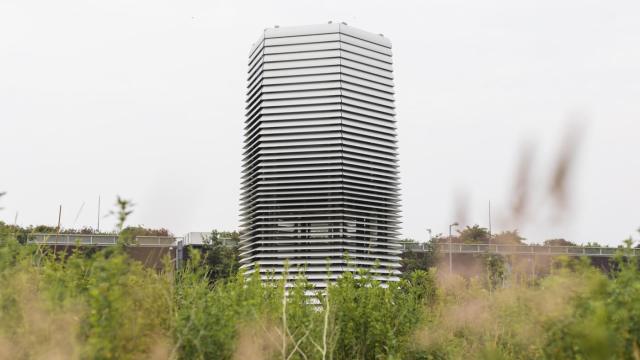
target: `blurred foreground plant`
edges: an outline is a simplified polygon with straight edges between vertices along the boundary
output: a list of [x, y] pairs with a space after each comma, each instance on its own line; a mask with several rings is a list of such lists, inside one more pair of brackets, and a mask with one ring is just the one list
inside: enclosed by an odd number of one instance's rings
[[210, 275], [213, 270], [199, 252], [194, 251], [182, 269], [175, 271], [167, 258], [163, 272], [149, 269], [129, 257], [124, 246], [96, 250], [88, 248], [55, 252], [44, 247], [22, 244], [0, 227], [0, 358], [60, 358], [125, 359], [130, 358], [211, 359], [375, 359], [504, 358], [508, 359], [553, 358], [635, 359], [638, 355], [640, 332], [640, 274], [636, 258], [619, 255], [612, 273], [608, 276], [590, 266], [586, 261], [564, 261], [555, 267], [551, 275], [533, 282], [505, 281], [501, 287], [495, 280], [508, 276], [497, 266], [495, 276], [488, 282], [480, 278], [466, 279], [454, 276], [436, 276], [435, 270], [407, 272], [401, 281], [382, 285], [366, 272], [347, 273], [323, 292], [315, 291], [303, 276], [288, 279], [274, 278], [267, 272], [239, 273], [229, 278], [213, 281]]

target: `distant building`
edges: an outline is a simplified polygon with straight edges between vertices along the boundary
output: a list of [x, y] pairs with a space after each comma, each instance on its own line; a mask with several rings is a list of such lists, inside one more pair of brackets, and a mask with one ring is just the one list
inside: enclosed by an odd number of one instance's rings
[[[212, 243], [211, 232], [189, 232], [182, 237], [184, 246], [199, 246], [208, 245]], [[222, 245], [227, 246], [237, 246], [237, 241], [229, 237], [222, 236], [219, 239]]]
[[295, 277], [299, 267], [305, 267], [306, 277], [321, 288], [344, 272], [365, 268], [382, 281], [398, 281], [401, 248], [397, 240], [399, 225], [399, 193], [391, 43], [387, 38], [342, 24], [267, 28], [251, 49], [249, 59], [241, 206], [242, 237], [240, 243], [241, 265], [250, 275], [258, 266], [264, 278], [270, 273], [278, 277], [283, 275], [285, 262], [289, 263], [291, 276]]

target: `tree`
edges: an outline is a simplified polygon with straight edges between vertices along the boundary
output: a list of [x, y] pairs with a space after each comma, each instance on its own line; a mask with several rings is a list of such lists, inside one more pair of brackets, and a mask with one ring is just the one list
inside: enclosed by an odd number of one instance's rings
[[135, 240], [136, 237], [141, 236], [147, 236], [168, 237], [173, 235], [165, 228], [156, 229], [146, 228], [140, 225], [137, 226], [127, 226], [126, 228], [122, 229], [120, 233], [120, 237]]
[[485, 262], [487, 273], [489, 289], [493, 290], [503, 283], [506, 277], [506, 271], [505, 260], [503, 256], [492, 254], [485, 257]]
[[525, 238], [520, 235], [517, 229], [510, 231], [504, 231], [494, 236], [491, 243], [510, 245], [520, 245], [524, 243]]
[[469, 244], [484, 244], [489, 243], [490, 236], [488, 230], [476, 224], [471, 227], [466, 225], [466, 228], [461, 231], [459, 231], [458, 242]]
[[431, 268], [436, 266], [437, 262], [437, 249], [435, 245], [440, 241], [440, 237], [435, 237], [424, 245], [425, 251], [416, 251], [408, 250], [403, 252], [401, 262], [401, 269], [405, 277], [410, 275], [413, 271], [420, 270], [427, 271]]
[[[239, 251], [238, 247], [239, 235], [237, 231], [230, 232], [220, 231], [214, 229], [205, 241], [203, 258], [205, 263], [210, 267], [210, 276], [213, 281], [234, 276], [237, 272], [239, 268]], [[224, 243], [228, 239], [233, 240], [231, 243]]]
[[542, 245], [549, 246], [578, 246], [574, 243], [561, 238], [557, 239], [553, 239], [545, 240]]

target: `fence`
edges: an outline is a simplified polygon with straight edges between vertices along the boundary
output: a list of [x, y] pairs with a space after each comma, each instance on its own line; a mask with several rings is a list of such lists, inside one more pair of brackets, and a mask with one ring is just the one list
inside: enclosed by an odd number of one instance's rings
[[[509, 255], [546, 255], [557, 256], [561, 255], [574, 256], [587, 256], [610, 257], [614, 256], [621, 249], [608, 247], [592, 247], [570, 246], [553, 246], [531, 245], [513, 245], [491, 244], [479, 244], [441, 243], [435, 245], [435, 250], [441, 253], [468, 254], [483, 254], [487, 253]], [[403, 251], [425, 252], [430, 250], [429, 245], [424, 243], [402, 243]], [[640, 249], [631, 249], [630, 255], [635, 256], [640, 255]]]
[[[81, 234], [29, 234], [27, 241], [28, 243], [48, 245], [64, 245], [71, 246], [75, 245], [92, 246], [112, 246], [117, 244], [118, 235], [103, 235]], [[142, 246], [163, 247], [175, 246], [177, 238], [165, 236], [137, 236], [132, 245]]]

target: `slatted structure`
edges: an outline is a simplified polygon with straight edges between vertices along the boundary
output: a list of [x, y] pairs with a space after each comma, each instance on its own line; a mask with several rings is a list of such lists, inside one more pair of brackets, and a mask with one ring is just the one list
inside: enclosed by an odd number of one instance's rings
[[370, 33], [342, 24], [331, 24], [267, 29], [250, 50], [249, 62], [241, 205], [241, 219], [243, 234], [240, 244], [242, 266], [249, 275], [259, 268], [264, 280], [270, 277], [281, 278], [287, 261], [291, 278], [303, 269], [308, 279], [318, 287], [324, 287], [344, 272], [367, 268], [380, 281], [398, 281], [401, 246], [397, 241], [399, 225], [399, 190], [391, 44], [384, 36]]

